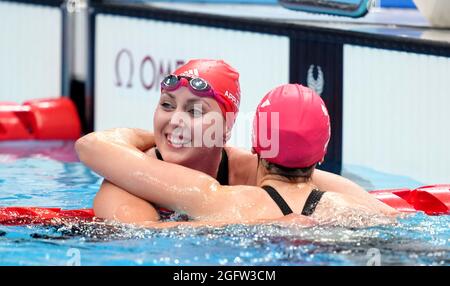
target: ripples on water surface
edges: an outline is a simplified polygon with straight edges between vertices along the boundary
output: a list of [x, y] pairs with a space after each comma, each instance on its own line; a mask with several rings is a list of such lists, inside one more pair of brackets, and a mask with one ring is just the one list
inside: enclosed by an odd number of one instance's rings
[[[0, 226], [0, 265], [66, 265], [75, 251], [80, 254], [80, 265], [365, 265], [374, 261], [374, 257], [378, 252], [381, 265], [450, 265], [450, 245], [449, 216], [429, 216], [419, 213], [401, 219], [397, 225], [355, 229], [328, 227], [301, 228], [272, 225], [249, 226], [233, 225], [220, 228], [207, 227], [196, 229], [185, 227], [162, 230], [143, 229], [120, 224], [90, 223], [74, 223], [51, 227], [30, 226], [26, 227]], [[92, 201], [102, 179], [75, 160], [72, 142], [20, 142], [13, 144], [0, 142], [0, 205], [5, 206], [34, 206], [72, 208], [82, 208], [91, 207]], [[418, 187], [420, 183], [410, 179], [376, 172], [366, 168], [351, 166], [346, 169], [345, 175], [357, 181], [363, 186], [381, 188], [384, 181], [386, 187]]]

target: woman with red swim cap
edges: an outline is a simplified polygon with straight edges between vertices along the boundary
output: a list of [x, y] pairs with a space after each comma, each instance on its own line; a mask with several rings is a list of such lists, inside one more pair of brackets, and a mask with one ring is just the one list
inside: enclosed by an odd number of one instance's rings
[[[86, 165], [102, 174], [103, 169], [110, 170], [113, 165], [117, 172], [117, 178], [122, 178], [122, 174], [132, 172], [132, 166], [128, 166], [126, 157], [137, 152], [145, 152], [151, 157], [197, 170], [216, 178], [223, 184], [249, 184], [254, 180], [248, 172], [242, 171], [250, 168], [248, 162], [244, 162], [246, 156], [239, 156], [243, 151], [232, 148], [223, 149], [225, 142], [228, 138], [239, 108], [240, 95], [239, 76], [238, 72], [222, 60], [199, 59], [190, 61], [163, 79], [161, 83], [161, 96], [153, 117], [153, 133], [137, 129], [116, 129], [91, 133], [77, 141], [76, 148], [80, 158]], [[126, 192], [127, 187], [113, 179], [104, 181], [94, 201], [94, 211], [98, 217], [118, 220], [124, 222], [135, 222], [159, 219], [160, 215], [167, 216], [170, 212], [157, 212], [148, 202]], [[107, 151], [118, 143], [122, 145], [126, 141], [131, 149], [124, 149], [120, 152]], [[216, 135], [213, 142], [204, 142], [206, 131], [214, 129]], [[147, 175], [144, 169], [136, 179], [138, 180]], [[242, 165], [245, 169], [236, 168]]]
[[[212, 208], [219, 207], [207, 204], [189, 191], [200, 190], [206, 186], [214, 188], [219, 185], [256, 185], [256, 171], [258, 167], [258, 156], [239, 149], [218, 145], [206, 146], [203, 142], [194, 148], [195, 129], [204, 130], [210, 127], [222, 127], [222, 136], [217, 136], [225, 143], [234, 120], [233, 116], [238, 112], [240, 96], [238, 73], [223, 61], [205, 60], [195, 60], [189, 62], [164, 79], [161, 85], [161, 99], [154, 116], [154, 134], [146, 131], [134, 129], [117, 129], [88, 134], [76, 142], [76, 149], [82, 162], [104, 177], [105, 180], [95, 200], [94, 209], [98, 217], [106, 218], [135, 223], [159, 220], [159, 215], [149, 202], [185, 213], [197, 218], [199, 213], [192, 213], [188, 210], [200, 207], [206, 212]], [[323, 190], [348, 193], [353, 197], [369, 201], [375, 205], [379, 202], [362, 189], [344, 178], [322, 171], [315, 171], [311, 181]], [[222, 115], [210, 124], [204, 118], [213, 113]], [[159, 197], [153, 200], [155, 193], [173, 202], [178, 201], [174, 206]], [[184, 179], [188, 179], [185, 185], [177, 185]], [[173, 191], [166, 193], [167, 187]], [[191, 207], [183, 207], [188, 202]], [[239, 187], [243, 190], [250, 187]], [[156, 142], [157, 148], [152, 148]]]

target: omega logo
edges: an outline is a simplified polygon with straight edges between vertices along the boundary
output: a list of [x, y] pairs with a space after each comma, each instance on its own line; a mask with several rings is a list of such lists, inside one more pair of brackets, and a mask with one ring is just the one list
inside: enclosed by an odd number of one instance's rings
[[135, 73], [138, 73], [138, 79], [141, 86], [146, 90], [156, 89], [159, 90], [159, 84], [163, 77], [170, 73], [186, 62], [183, 60], [155, 60], [155, 58], [150, 55], [145, 55], [139, 62], [138, 70], [135, 64], [136, 60], [130, 50], [126, 49], [122, 49], [117, 54], [115, 60], [115, 85], [118, 87], [123, 87], [130, 88], [134, 87], [135, 79]]

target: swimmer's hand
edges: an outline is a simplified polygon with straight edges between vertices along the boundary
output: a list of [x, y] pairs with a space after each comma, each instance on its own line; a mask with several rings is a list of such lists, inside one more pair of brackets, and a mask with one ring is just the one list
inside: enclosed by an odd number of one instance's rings
[[136, 128], [115, 128], [108, 130], [93, 132], [86, 135], [82, 137], [76, 141], [75, 148], [79, 156], [86, 152], [91, 148], [93, 144], [104, 144], [106, 143], [134, 147], [144, 152], [150, 149], [155, 146], [154, 134], [145, 130]]

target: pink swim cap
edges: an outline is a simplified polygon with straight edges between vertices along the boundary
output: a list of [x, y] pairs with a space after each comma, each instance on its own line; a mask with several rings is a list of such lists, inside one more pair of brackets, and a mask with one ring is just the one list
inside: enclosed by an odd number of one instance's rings
[[[254, 151], [267, 161], [289, 168], [302, 168], [311, 166], [319, 162], [324, 158], [330, 137], [330, 122], [327, 109], [322, 99], [312, 90], [299, 84], [287, 84], [278, 87], [269, 92], [262, 100], [257, 108], [253, 124], [253, 139], [252, 137]], [[264, 140], [278, 145], [278, 153], [272, 156], [265, 157], [263, 152], [270, 150], [274, 146], [265, 146]], [[259, 138], [262, 136], [267, 137], [271, 136], [272, 132], [278, 132], [279, 138], [279, 142], [272, 142], [274, 138]], [[278, 126], [272, 126], [272, 117], [274, 113], [278, 113], [279, 118], [279, 122]], [[261, 116], [265, 113], [266, 117]]]

